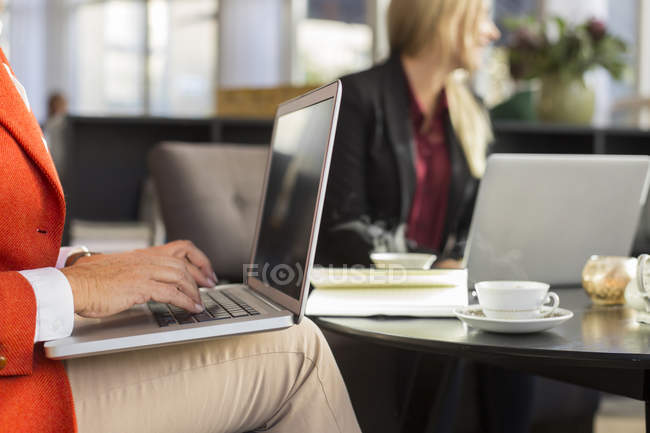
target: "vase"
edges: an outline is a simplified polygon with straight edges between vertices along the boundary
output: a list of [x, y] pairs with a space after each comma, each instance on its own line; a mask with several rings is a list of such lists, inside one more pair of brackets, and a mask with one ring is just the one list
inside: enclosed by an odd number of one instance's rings
[[534, 98], [535, 95], [533, 90], [529, 88], [517, 91], [507, 100], [495, 106], [490, 110], [490, 114], [493, 121], [503, 120], [510, 121], [508, 120], [516, 121], [531, 122], [537, 120]]
[[594, 115], [595, 103], [595, 93], [593, 89], [586, 85], [583, 77], [573, 78], [561, 77], [554, 75], [542, 78], [541, 92], [538, 104], [538, 116], [541, 121], [556, 123], [578, 124], [583, 125], [590, 124]]

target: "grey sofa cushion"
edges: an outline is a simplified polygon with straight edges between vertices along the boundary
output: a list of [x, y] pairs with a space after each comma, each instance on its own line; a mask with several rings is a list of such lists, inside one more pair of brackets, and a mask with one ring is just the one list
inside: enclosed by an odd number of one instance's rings
[[216, 144], [161, 143], [149, 153], [149, 165], [158, 193], [168, 241], [179, 239], [191, 240], [208, 255], [218, 276], [233, 281], [241, 281], [244, 263], [248, 263], [258, 212], [268, 151], [266, 147], [242, 145]]

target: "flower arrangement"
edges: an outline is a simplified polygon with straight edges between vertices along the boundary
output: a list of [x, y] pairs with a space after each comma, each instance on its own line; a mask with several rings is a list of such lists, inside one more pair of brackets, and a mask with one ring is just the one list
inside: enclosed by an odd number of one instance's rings
[[507, 45], [511, 74], [514, 79], [531, 79], [552, 76], [562, 79], [581, 79], [586, 72], [598, 66], [605, 68], [615, 79], [620, 80], [625, 70], [625, 57], [628, 47], [623, 40], [609, 33], [605, 23], [593, 18], [580, 25], [571, 25], [558, 16], [548, 20], [540, 21], [534, 17], [521, 17], [504, 19], [504, 26], [512, 32]]

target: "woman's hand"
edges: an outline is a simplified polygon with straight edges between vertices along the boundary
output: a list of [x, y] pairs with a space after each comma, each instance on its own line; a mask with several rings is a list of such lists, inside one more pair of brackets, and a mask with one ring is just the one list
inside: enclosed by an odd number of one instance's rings
[[62, 269], [72, 288], [75, 312], [86, 317], [106, 317], [128, 309], [134, 305], [152, 300], [165, 303], [170, 303], [187, 310], [198, 313], [203, 310], [197, 284], [215, 286], [214, 273], [207, 257], [191, 243], [186, 241], [178, 241], [162, 246], [125, 253], [100, 255], [80, 258], [75, 265]]

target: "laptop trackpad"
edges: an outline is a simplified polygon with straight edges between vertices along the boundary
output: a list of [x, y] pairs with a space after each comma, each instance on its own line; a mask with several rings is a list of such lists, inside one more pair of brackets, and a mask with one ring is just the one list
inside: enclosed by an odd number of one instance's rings
[[[150, 331], [158, 328], [146, 305], [138, 305], [130, 309], [109, 317], [100, 319], [86, 318], [76, 315], [72, 336], [82, 340], [89, 336], [93, 339], [110, 338], [118, 334], [124, 334], [125, 330], [143, 330], [148, 329]], [[151, 328], [154, 324], [156, 328]]]

